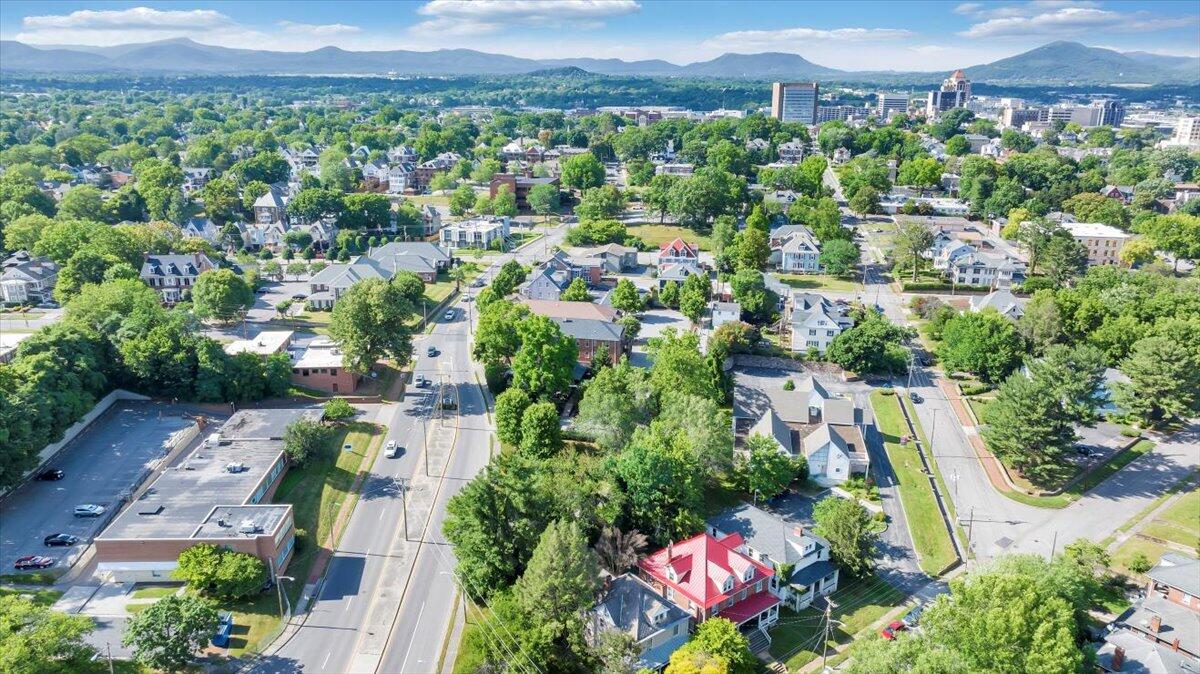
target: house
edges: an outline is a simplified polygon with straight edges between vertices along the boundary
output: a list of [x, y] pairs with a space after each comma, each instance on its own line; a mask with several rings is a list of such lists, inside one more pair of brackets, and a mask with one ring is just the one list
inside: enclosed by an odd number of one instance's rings
[[509, 219], [505, 217], [481, 217], [452, 223], [444, 225], [440, 231], [440, 241], [446, 249], [472, 248], [490, 249], [496, 246], [501, 246], [509, 235]]
[[677, 285], [681, 286], [687, 278], [692, 275], [701, 274], [705, 273], [696, 263], [675, 263], [660, 266], [657, 278], [658, 286], [660, 291], [665, 287], [668, 282], [673, 282]]
[[558, 301], [573, 279], [569, 272], [557, 269], [547, 265], [542, 265], [532, 271], [528, 279], [518, 287], [518, 293], [523, 297], [536, 300]]
[[771, 233], [771, 241], [779, 241], [778, 250], [772, 244], [772, 257], [778, 256], [778, 269], [783, 272], [794, 273], [814, 273], [820, 271], [820, 243], [809, 229], [802, 225], [787, 225], [778, 228]]
[[1134, 195], [1134, 187], [1130, 185], [1107, 185], [1100, 190], [1100, 194], [1105, 197], [1119, 201], [1123, 204], [1127, 205], [1131, 203]]
[[294, 332], [289, 330], [277, 331], [264, 330], [258, 333], [254, 338], [238, 340], [225, 345], [224, 350], [226, 354], [233, 356], [243, 353], [251, 353], [265, 358], [278, 353], [286, 353], [291, 347]]
[[596, 646], [605, 632], [616, 631], [629, 635], [638, 645], [639, 655], [633, 669], [637, 671], [648, 670], [658, 672], [665, 668], [672, 653], [689, 640], [691, 615], [665, 598], [650, 585], [635, 575], [627, 573], [607, 580], [597, 603], [589, 612], [584, 636], [590, 645]]
[[406, 163], [411, 164], [417, 160], [417, 154], [414, 148], [408, 145], [401, 145], [387, 150], [387, 155], [388, 161], [397, 164], [401, 164]]
[[1129, 628], [1118, 628], [1104, 636], [1104, 644], [1096, 651], [1095, 660], [1098, 672], [1131, 674], [1200, 674], [1200, 658], [1195, 658], [1171, 647], [1144, 638]]
[[839, 147], [834, 150], [832, 157], [833, 163], [838, 164], [843, 164], [849, 161], [851, 157], [851, 153], [847, 148]]
[[328, 337], [318, 337], [309, 342], [307, 347], [298, 353], [293, 354], [292, 372], [291, 381], [299, 385], [337, 393], [353, 393], [357, 384], [357, 376], [346, 368], [343, 363], [343, 355], [339, 346]]
[[[623, 325], [610, 320], [601, 320], [589, 318], [560, 317], [550, 316], [562, 332], [575, 340], [578, 350], [577, 362], [586, 366], [592, 363], [597, 349], [603, 346], [607, 349], [610, 364], [617, 365], [621, 357], [629, 352], [631, 344], [625, 337], [625, 329]], [[560, 304], [585, 304], [574, 302], [566, 302]]]
[[709, 308], [711, 329], [715, 330], [725, 323], [736, 322], [740, 321], [741, 313], [741, 308], [739, 302], [723, 302], [714, 300], [709, 303]]
[[791, 311], [791, 347], [793, 352], [799, 352], [814, 348], [820, 353], [824, 353], [835, 337], [853, 325], [853, 321], [847, 314], [845, 306], [831, 301], [818, 294], [796, 291], [790, 297]]
[[286, 221], [287, 216], [286, 210], [287, 200], [284, 188], [278, 185], [271, 185], [268, 190], [255, 201], [252, 208], [256, 223], [267, 224]]
[[393, 274], [402, 271], [413, 271], [427, 283], [435, 282], [437, 273], [448, 270], [452, 263], [451, 255], [447, 250], [436, 244], [422, 241], [408, 241], [406, 242], [392, 242], [368, 250], [366, 257], [374, 261]]
[[494, 199], [502, 186], [506, 186], [514, 194], [518, 210], [529, 211], [528, 197], [530, 190], [537, 185], [552, 185], [557, 187], [560, 180], [556, 177], [539, 177], [523, 176], [510, 173], [496, 173], [489, 184], [489, 196]]
[[665, 175], [688, 176], [692, 175], [694, 171], [694, 165], [690, 163], [675, 162], [677, 163], [664, 163], [655, 165], [655, 175]]
[[1063, 228], [1067, 230], [1075, 240], [1083, 246], [1087, 253], [1088, 266], [1107, 265], [1120, 265], [1119, 252], [1124, 244], [1132, 236], [1115, 227], [1101, 223], [1074, 223], [1062, 223]]
[[763, 629], [778, 621], [780, 599], [769, 590], [775, 573], [771, 567], [741, 551], [745, 547], [741, 534], [733, 533], [720, 538], [704, 532], [685, 540], [672, 544], [642, 559], [638, 564], [641, 575], [652, 587], [699, 622], [718, 616], [728, 619], [740, 628]]
[[53, 290], [56, 284], [59, 266], [49, 258], [34, 256], [29, 251], [19, 250], [4, 260], [0, 274], [0, 299], [6, 304], [44, 303], [53, 300]]
[[1105, 644], [1098, 650], [1096, 658], [1099, 672], [1161, 672], [1165, 673], [1200, 672], [1200, 560], [1170, 550], [1163, 554], [1159, 563], [1146, 573], [1148, 580], [1144, 597], [1122, 618], [1110, 625], [1112, 629], [1105, 637]]
[[346, 262], [332, 263], [314, 275], [308, 280], [310, 292], [307, 302], [313, 309], [331, 309], [336, 301], [349, 288], [360, 281], [373, 278], [389, 281], [402, 271], [410, 271], [427, 283], [435, 282], [439, 272], [449, 269], [451, 262], [449, 253], [435, 244], [417, 241], [413, 242], [393, 242], [371, 249], [364, 255], [357, 256]]
[[407, 162], [391, 164], [387, 169], [385, 174], [380, 178], [380, 182], [386, 181], [387, 185], [386, 191], [390, 194], [399, 194], [404, 192], [410, 187], [415, 169], [413, 164]]
[[845, 399], [834, 399], [825, 406], [825, 417], [829, 420], [801, 439], [800, 453], [804, 455], [808, 463], [810, 479], [819, 485], [830, 486], [839, 484], [855, 474], [865, 474], [869, 467], [869, 457], [861, 429], [853, 421], [854, 410], [852, 401]]
[[601, 260], [603, 271], [607, 273], [616, 274], [631, 271], [637, 268], [637, 249], [616, 244], [609, 244], [602, 246], [588, 249], [582, 253], [582, 257]]
[[213, 172], [213, 168], [201, 167], [183, 167], [182, 171], [184, 178], [182, 189], [185, 194], [191, 194], [200, 190], [207, 184]]
[[185, 238], [198, 238], [216, 246], [220, 244], [220, 229], [212, 219], [208, 218], [193, 217], [188, 219], [181, 227], [181, 232]]
[[806, 148], [804, 143], [794, 137], [792, 140], [780, 144], [777, 148], [778, 158], [780, 162], [790, 164], [798, 164], [803, 160]]
[[585, 257], [571, 257], [562, 251], [557, 249], [544, 264], [556, 271], [561, 271], [567, 273], [571, 279], [581, 278], [590, 285], [598, 284], [601, 280], [603, 265], [601, 261], [593, 258]]
[[691, 244], [677, 237], [672, 241], [661, 244], [655, 260], [656, 264], [660, 269], [665, 265], [676, 264], [699, 264], [699, 249], [697, 244]]
[[448, 171], [463, 158], [455, 152], [444, 152], [429, 160], [414, 167], [411, 182], [411, 188], [418, 192], [425, 190], [435, 174]]
[[315, 309], [330, 310], [340, 296], [352, 286], [362, 280], [373, 278], [386, 280], [390, 278], [384, 270], [368, 258], [358, 256], [345, 263], [333, 263], [315, 274], [309, 279], [310, 293], [306, 300], [309, 307]]
[[1020, 261], [1003, 254], [988, 253], [973, 251], [954, 257], [949, 263], [946, 269], [947, 276], [954, 284], [995, 289], [1007, 289], [1024, 279], [1025, 265]]
[[216, 268], [215, 264], [203, 253], [198, 252], [190, 255], [177, 254], [157, 255], [146, 255], [140, 273], [142, 280], [161, 294], [164, 303], [171, 305], [190, 297], [190, 289], [202, 273]]
[[745, 141], [744, 145], [745, 149], [750, 152], [764, 152], [770, 148], [770, 142], [762, 138], [756, 138]]
[[426, 203], [420, 208], [423, 226], [423, 234], [426, 236], [431, 236], [439, 231], [442, 226], [442, 221], [440, 212], [431, 204]]
[[1178, 183], [1173, 186], [1173, 195], [1172, 199], [1176, 208], [1177, 208], [1196, 198], [1200, 198], [1200, 184], [1194, 183]]
[[1020, 319], [1024, 312], [1025, 300], [1016, 297], [1009, 289], [997, 289], [983, 296], [972, 297], [970, 301], [970, 311], [979, 312], [989, 308], [994, 309], [1003, 316], [1014, 321]]
[[744, 542], [741, 552], [775, 569], [769, 588], [783, 603], [796, 612], [812, 604], [816, 598], [829, 595], [838, 589], [840, 571], [830, 558], [830, 543], [798, 523], [787, 521], [775, 514], [745, 503], [722, 512], [706, 521], [706, 531], [718, 539], [733, 534], [739, 534]]

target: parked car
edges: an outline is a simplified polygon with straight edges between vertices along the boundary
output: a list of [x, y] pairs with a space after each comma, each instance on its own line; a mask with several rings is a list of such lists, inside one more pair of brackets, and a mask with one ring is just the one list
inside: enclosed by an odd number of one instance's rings
[[62, 480], [65, 476], [65, 472], [60, 469], [47, 469], [37, 474], [35, 479], [41, 481], [55, 481]]
[[73, 546], [79, 542], [79, 538], [73, 535], [57, 533], [45, 537], [43, 542], [46, 547], [52, 547]]
[[924, 609], [924, 605], [917, 605], [902, 617], [902, 621], [907, 627], [912, 628], [916, 626], [919, 622], [920, 617]]
[[892, 621], [888, 626], [881, 631], [881, 636], [885, 639], [890, 641], [895, 639], [898, 633], [907, 629], [906, 625], [900, 621]]
[[404, 450], [403, 447], [397, 445], [397, 444], [394, 440], [388, 442], [385, 451], [385, 456], [388, 458], [395, 458], [403, 454]]
[[910, 399], [915, 403], [919, 403], [923, 402], [923, 398], [915, 391], [910, 391], [909, 394]]
[[14, 568], [18, 570], [44, 569], [54, 565], [55, 561], [53, 558], [44, 556], [26, 556], [17, 559], [14, 563]]
[[1077, 445], [1075, 448], [1076, 453], [1081, 456], [1087, 457], [1091, 456], [1094, 452], [1091, 448], [1083, 445]]
[[308, 296], [304, 293], [297, 293], [293, 294], [292, 299], [297, 300], [305, 300]]
[[455, 310], [450, 308], [444, 315], [444, 320], [449, 321], [454, 320], [455, 316]]
[[98, 517], [104, 514], [106, 511], [106, 507], [96, 504], [84, 504], [74, 507], [74, 517]]
[[419, 388], [423, 388], [427, 386], [428, 381], [422, 374], [417, 374], [414, 379], [414, 385]]
[[482, 278], [475, 278], [470, 285], [470, 287], [477, 288], [483, 287], [485, 283]]
[[426, 352], [427, 357], [433, 357], [437, 355], [437, 351], [436, 347], [432, 346], [427, 347]]

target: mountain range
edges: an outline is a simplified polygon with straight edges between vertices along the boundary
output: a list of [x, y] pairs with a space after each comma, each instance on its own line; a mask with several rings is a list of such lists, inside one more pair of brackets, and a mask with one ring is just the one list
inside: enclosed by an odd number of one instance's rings
[[[693, 77], [771, 80], [937, 81], [945, 72], [919, 73], [844, 71], [815, 64], [797, 54], [777, 52], [746, 54], [727, 53], [711, 60], [679, 65], [661, 60], [626, 61], [621, 59], [571, 58], [537, 60], [465, 49], [427, 51], [350, 51], [331, 46], [305, 52], [281, 52], [211, 46], [184, 38], [106, 47], [82, 46], [32, 46], [14, 41], [0, 41], [0, 70], [12, 72], [65, 73], [211, 74], [376, 75], [508, 75], [577, 69], [602, 76]], [[1135, 52], [1124, 53], [1060, 40], [989, 64], [963, 67], [973, 81], [993, 83], [1074, 83], [1105, 84], [1130, 83], [1191, 83], [1200, 81], [1200, 59]], [[962, 66], [948, 63], [946, 71]]]

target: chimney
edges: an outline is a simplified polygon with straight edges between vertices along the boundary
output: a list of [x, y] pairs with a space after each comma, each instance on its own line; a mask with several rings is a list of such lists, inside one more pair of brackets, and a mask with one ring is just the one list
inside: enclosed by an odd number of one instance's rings
[[1150, 620], [1149, 628], [1153, 634], [1158, 634], [1161, 628], [1162, 621], [1161, 616], [1155, 615]]
[[669, 541], [667, 548], [667, 560], [669, 563], [673, 558], [673, 541]]
[[1125, 649], [1120, 646], [1116, 646], [1112, 658], [1110, 668], [1111, 666], [1111, 671], [1118, 672], [1122, 669], [1125, 659]]
[[1176, 652], [1180, 651], [1180, 638], [1175, 638], [1172, 643], [1172, 650]]

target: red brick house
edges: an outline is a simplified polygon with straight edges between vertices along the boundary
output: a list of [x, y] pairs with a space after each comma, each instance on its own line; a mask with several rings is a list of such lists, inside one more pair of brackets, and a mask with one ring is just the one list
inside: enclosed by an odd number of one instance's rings
[[752, 629], [771, 625], [778, 620], [779, 598], [770, 592], [770, 583], [774, 572], [771, 567], [748, 556], [742, 535], [735, 533], [719, 539], [707, 533], [702, 533], [649, 555], [639, 562], [639, 569], [643, 577], [668, 600], [690, 613], [698, 623], [715, 616], [726, 618], [738, 626]]

